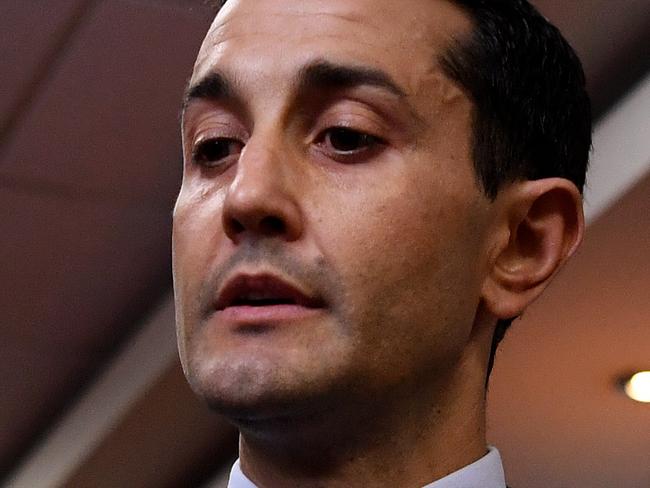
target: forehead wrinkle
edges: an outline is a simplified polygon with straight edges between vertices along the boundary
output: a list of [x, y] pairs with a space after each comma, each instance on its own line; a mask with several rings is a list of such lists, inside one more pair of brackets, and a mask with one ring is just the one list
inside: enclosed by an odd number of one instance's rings
[[[361, 21], [361, 16], [350, 13], [348, 14], [332, 12], [293, 12], [289, 11], [288, 14], [298, 17], [323, 17], [321, 16], [330, 17], [345, 21], [345, 22], [358, 23]], [[281, 13], [277, 13], [271, 14], [274, 16], [281, 16], [285, 15], [285, 12]]]
[[[259, 26], [255, 26], [255, 31], [251, 33], [251, 22], [249, 22], [247, 16], [253, 13], [259, 15], [259, 10], [253, 9], [246, 9], [241, 12], [235, 12], [229, 11], [222, 19], [218, 14], [209, 30], [206, 40], [211, 37], [218, 37], [212, 44], [213, 46], [219, 43], [245, 36], [250, 37], [255, 36], [265, 36], [272, 32], [261, 32], [258, 30]], [[365, 22], [361, 15], [352, 11], [346, 12], [299, 11], [295, 8], [289, 7], [285, 7], [279, 12], [265, 12], [265, 18], [279, 17], [283, 19], [289, 16], [295, 17], [299, 19], [319, 17], [327, 17], [354, 24], [361, 24], [371, 27], [375, 30], [379, 30], [378, 27], [369, 22]], [[231, 24], [235, 24], [232, 30], [238, 30], [237, 22], [243, 21], [243, 32], [228, 34], [224, 34], [223, 31], [231, 27]], [[349, 39], [350, 31], [335, 37]], [[322, 37], [322, 34], [315, 34], [313, 37], [317, 38]], [[281, 31], [276, 31], [275, 34], [283, 33]], [[284, 25], [288, 25], [285, 20]]]
[[[292, 33], [287, 34], [286, 31], [269, 29], [261, 31], [260, 30], [248, 31], [248, 25], [243, 29], [232, 28], [230, 33], [224, 31], [229, 29], [224, 24], [211, 28], [206, 38], [212, 48], [229, 41], [243, 39], [268, 38], [269, 35], [286, 37]], [[328, 38], [346, 40], [350, 40], [350, 32], [338, 33], [327, 32], [326, 34], [317, 32], [312, 35], [305, 36], [303, 40], [322, 39], [325, 34]], [[360, 19], [356, 18], [347, 18], [342, 15], [337, 15], [325, 13], [298, 13], [300, 14], [290, 14], [300, 18], [309, 17], [316, 17], [325, 16], [338, 18], [353, 23], [360, 23]], [[357, 36], [354, 43], [372, 46], [375, 44], [367, 41], [363, 41]], [[286, 14], [275, 13], [271, 15], [277, 17], [286, 17]], [[229, 19], [227, 23], [232, 23], [234, 19]], [[205, 51], [206, 46], [204, 45], [201, 51]], [[379, 29], [373, 26], [375, 30]]]
[[[336, 18], [344, 21], [357, 23], [362, 20], [362, 16], [352, 11], [344, 12], [313, 10], [297, 9], [295, 4], [291, 4], [290, 6], [283, 6], [281, 11], [264, 12], [266, 17], [275, 17], [279, 16], [283, 17], [288, 15], [300, 17], [309, 16], [326, 16]], [[253, 11], [257, 13], [260, 11], [256, 9], [248, 9], [243, 11], [240, 15], [245, 15], [249, 14]], [[232, 22], [232, 18], [227, 20]]]

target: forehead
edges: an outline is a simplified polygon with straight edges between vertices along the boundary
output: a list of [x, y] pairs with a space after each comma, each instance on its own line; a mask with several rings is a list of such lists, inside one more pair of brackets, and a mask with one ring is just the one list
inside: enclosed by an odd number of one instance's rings
[[200, 50], [195, 66], [192, 82], [202, 78], [217, 65], [243, 69], [248, 73], [287, 75], [298, 66], [304, 65], [312, 59], [325, 59], [351, 64], [363, 64], [389, 72], [409, 91], [417, 89], [416, 84], [422, 74], [431, 71], [437, 57], [445, 51], [453, 38], [458, 38], [471, 29], [471, 22], [461, 10], [447, 0], [301, 0], [229, 0], [215, 19]]

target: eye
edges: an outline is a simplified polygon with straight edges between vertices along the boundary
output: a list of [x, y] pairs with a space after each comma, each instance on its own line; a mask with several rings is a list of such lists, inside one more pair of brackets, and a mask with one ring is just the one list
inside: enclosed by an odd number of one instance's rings
[[226, 159], [232, 156], [238, 156], [243, 149], [244, 145], [241, 141], [230, 138], [211, 138], [199, 142], [195, 147], [192, 153], [192, 162], [209, 168], [219, 166]]
[[333, 127], [323, 131], [316, 142], [325, 150], [333, 154], [334, 157], [357, 155], [364, 152], [375, 149], [384, 144], [384, 141], [378, 137], [356, 130], [344, 127]]

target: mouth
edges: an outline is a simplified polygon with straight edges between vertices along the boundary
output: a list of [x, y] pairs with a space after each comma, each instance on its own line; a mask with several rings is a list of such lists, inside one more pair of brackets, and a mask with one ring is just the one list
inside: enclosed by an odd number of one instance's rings
[[311, 311], [324, 308], [323, 300], [304, 290], [298, 285], [293, 284], [286, 280], [270, 274], [238, 274], [226, 282], [218, 294], [215, 306], [216, 311], [226, 315], [238, 322], [257, 323], [261, 321], [275, 321], [300, 317]]

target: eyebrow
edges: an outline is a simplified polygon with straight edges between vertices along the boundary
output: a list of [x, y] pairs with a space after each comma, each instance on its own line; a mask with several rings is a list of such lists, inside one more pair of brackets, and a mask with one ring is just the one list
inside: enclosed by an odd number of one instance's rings
[[231, 99], [236, 98], [234, 85], [224, 74], [214, 71], [207, 75], [200, 81], [193, 85], [187, 84], [183, 98], [182, 111], [184, 112], [187, 107], [193, 100], [204, 99], [212, 100], [227, 99]]
[[[297, 77], [297, 85], [299, 93], [322, 89], [333, 89], [338, 90], [349, 89], [362, 86], [370, 86], [383, 89], [400, 98], [406, 97], [405, 91], [384, 71], [372, 68], [339, 64], [322, 60], [316, 60], [301, 68]], [[193, 100], [202, 99], [215, 100], [228, 99], [232, 100], [240, 98], [237, 93], [236, 86], [225, 74], [218, 71], [212, 71], [197, 83], [186, 88], [182, 107], [183, 112]]]
[[363, 86], [370, 86], [384, 89], [401, 98], [406, 96], [404, 90], [384, 71], [372, 68], [338, 64], [322, 60], [317, 60], [303, 67], [300, 71], [298, 77], [299, 92], [304, 92], [315, 88], [342, 89], [348, 89]]

